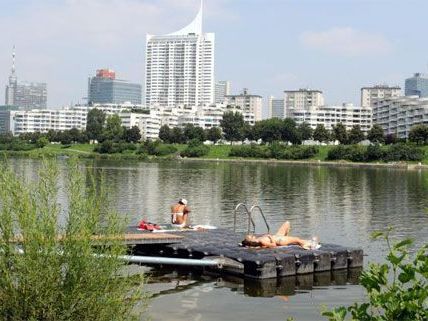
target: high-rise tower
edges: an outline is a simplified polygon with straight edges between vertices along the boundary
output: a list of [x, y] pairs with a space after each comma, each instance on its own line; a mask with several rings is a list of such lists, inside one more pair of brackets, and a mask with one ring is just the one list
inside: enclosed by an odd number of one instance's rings
[[146, 42], [146, 67], [145, 74], [146, 102], [147, 106], [167, 106], [171, 107], [179, 105], [196, 106], [207, 105], [214, 102], [214, 47], [215, 37], [214, 33], [202, 33], [203, 4], [201, 0], [201, 7], [196, 17], [189, 25], [178, 31], [170, 34], [159, 36], [147, 35]]
[[15, 96], [17, 85], [17, 79], [15, 69], [15, 46], [13, 46], [12, 59], [12, 64], [11, 73], [9, 77], [9, 81], [7, 85], [6, 84], [5, 99], [5, 105], [9, 105], [11, 106], [15, 104]]
[[47, 88], [46, 83], [24, 82], [18, 82], [16, 74], [15, 63], [15, 46], [13, 46], [12, 59], [12, 66], [11, 73], [9, 77], [9, 81], [6, 86], [5, 97], [5, 104], [10, 106], [14, 106], [25, 109], [38, 108], [47, 108]]

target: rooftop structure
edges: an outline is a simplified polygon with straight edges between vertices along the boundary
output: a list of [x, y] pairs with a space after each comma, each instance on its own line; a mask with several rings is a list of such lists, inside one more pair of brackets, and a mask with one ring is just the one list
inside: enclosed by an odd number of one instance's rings
[[165, 35], [146, 35], [146, 60], [145, 77], [146, 83], [145, 88], [146, 106], [165, 106], [174, 107], [179, 105], [194, 106], [208, 105], [214, 102], [214, 45], [215, 37], [214, 33], [203, 33], [202, 23], [203, 19], [203, 4], [201, 0], [201, 7], [195, 18], [190, 24], [178, 31]]
[[88, 79], [88, 105], [97, 104], [122, 104], [128, 102], [135, 104], [141, 104], [142, 94], [142, 87], [140, 84], [132, 83], [122, 80], [116, 79], [116, 75], [114, 71], [109, 69], [101, 69], [96, 71], [96, 76]]
[[361, 87], [361, 107], [372, 107], [375, 101], [386, 98], [397, 97], [401, 96], [401, 88], [398, 86], [378, 85], [373, 86], [365, 87]]

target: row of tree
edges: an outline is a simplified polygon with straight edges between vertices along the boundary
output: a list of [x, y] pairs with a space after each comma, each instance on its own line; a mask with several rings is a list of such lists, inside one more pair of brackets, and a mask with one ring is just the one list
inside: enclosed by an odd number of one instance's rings
[[[349, 130], [341, 123], [334, 125], [331, 130], [327, 130], [323, 124], [319, 124], [314, 130], [306, 122], [299, 125], [291, 118], [281, 119], [274, 118], [256, 122], [253, 127], [244, 122], [242, 114], [230, 112], [224, 114], [221, 124], [222, 131], [225, 139], [229, 141], [258, 140], [269, 143], [275, 141], [280, 141], [289, 142], [293, 144], [300, 144], [305, 140], [313, 140], [325, 143], [332, 141], [337, 141], [342, 145], [357, 144], [366, 139], [373, 143], [390, 144], [396, 143], [398, 140], [395, 135], [384, 135], [384, 130], [380, 125], [376, 124], [365, 134], [359, 125], [355, 125]], [[416, 125], [411, 130], [409, 134], [409, 141], [419, 144], [428, 144], [428, 125]]]
[[59, 131], [50, 130], [46, 133], [41, 133], [37, 132], [20, 134], [19, 139], [26, 142], [39, 145], [42, 147], [50, 142], [56, 142], [65, 145], [69, 145], [75, 143], [89, 143], [92, 139], [101, 142], [108, 140], [116, 142], [124, 141], [130, 143], [138, 143], [141, 139], [140, 129], [136, 126], [129, 128], [125, 128], [122, 124], [120, 117], [116, 115], [107, 116], [102, 110], [92, 109], [88, 114], [87, 125], [86, 130], [80, 130], [73, 128], [69, 130]]

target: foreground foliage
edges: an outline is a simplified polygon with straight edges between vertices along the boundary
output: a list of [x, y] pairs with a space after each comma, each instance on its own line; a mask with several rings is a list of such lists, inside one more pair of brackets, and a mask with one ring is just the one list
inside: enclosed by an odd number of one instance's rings
[[98, 239], [95, 248], [93, 234], [118, 235], [124, 231], [116, 215], [109, 210], [102, 186], [97, 186], [93, 178], [86, 179], [73, 159], [68, 169], [65, 191], [67, 207], [67, 215], [58, 201], [58, 169], [56, 163], [45, 161], [35, 181], [27, 181], [13, 172], [7, 164], [2, 164], [0, 172], [0, 268], [0, 319], [9, 321], [40, 320], [50, 321], [75, 320], [83, 321], [128, 320], [132, 319], [135, 306], [144, 297], [141, 286], [143, 279], [139, 277], [136, 283], [123, 275], [123, 263], [117, 257], [125, 252], [125, 248], [117, 238]]
[[[386, 258], [387, 262], [383, 264], [370, 264], [368, 269], [362, 273], [361, 280], [361, 285], [366, 289], [368, 297], [368, 302], [360, 304], [356, 303], [349, 307], [341, 307], [322, 313], [331, 321], [341, 321], [345, 320], [348, 313], [351, 315], [351, 320], [360, 321], [424, 321], [428, 320], [428, 244], [424, 245], [411, 259], [409, 256], [408, 248], [413, 242], [407, 239], [392, 245], [389, 236], [389, 232], [383, 233], [378, 232], [373, 236], [377, 238], [382, 237], [388, 243], [389, 253]], [[391, 273], [393, 279], [390, 281]]]

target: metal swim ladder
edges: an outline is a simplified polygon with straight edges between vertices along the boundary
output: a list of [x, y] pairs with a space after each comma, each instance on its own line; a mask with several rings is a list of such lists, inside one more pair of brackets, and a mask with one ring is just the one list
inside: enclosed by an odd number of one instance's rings
[[247, 234], [250, 234], [251, 228], [251, 224], [253, 228], [253, 233], [255, 230], [255, 225], [252, 214], [254, 210], [258, 210], [264, 221], [267, 229], [267, 233], [270, 233], [270, 227], [262, 210], [260, 206], [258, 205], [253, 205], [248, 211], [248, 207], [244, 203], [240, 203], [235, 207], [234, 212], [234, 226], [233, 231], [236, 232], [236, 226], [238, 209], [243, 208], [248, 217], [248, 225]]

